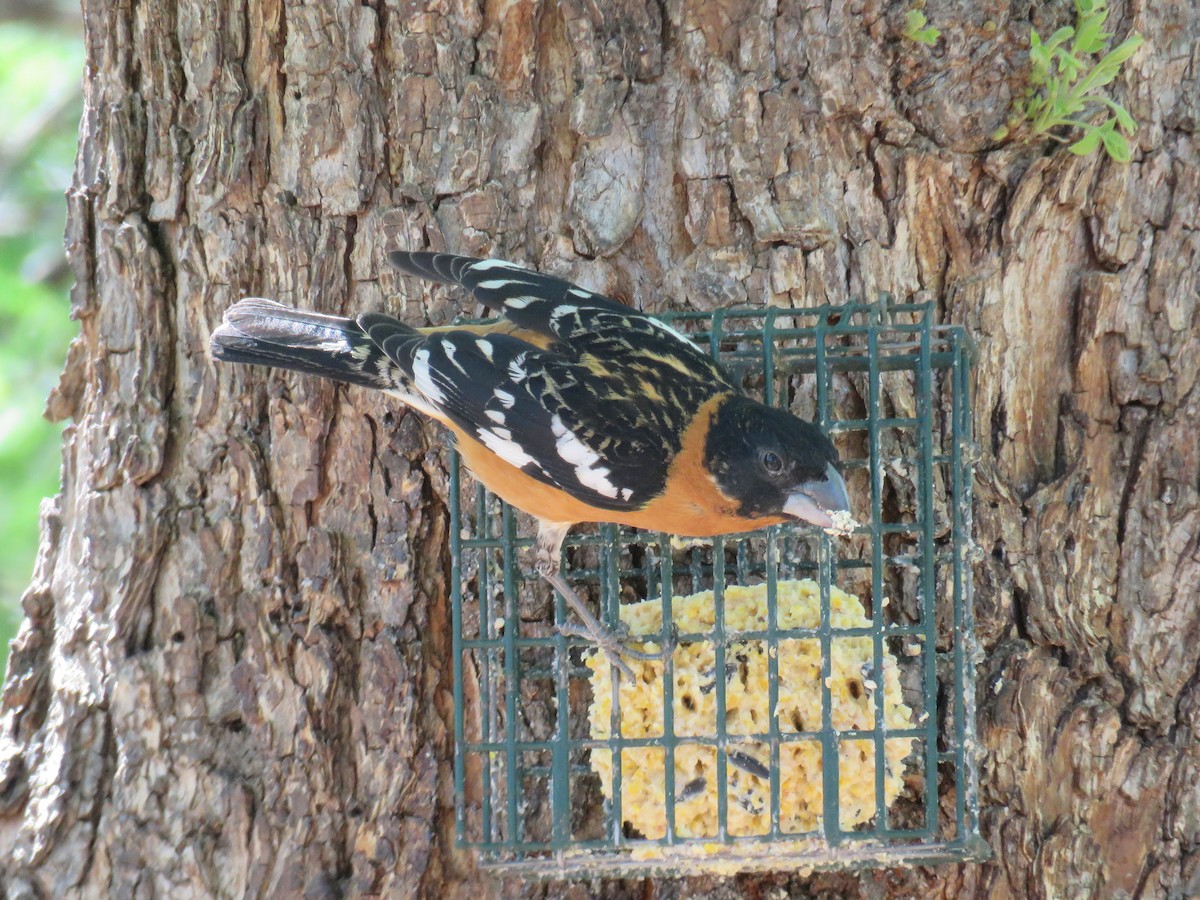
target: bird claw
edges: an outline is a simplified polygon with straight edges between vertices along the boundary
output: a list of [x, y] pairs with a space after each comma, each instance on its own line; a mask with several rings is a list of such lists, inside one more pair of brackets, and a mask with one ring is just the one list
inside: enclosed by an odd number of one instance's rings
[[[635, 681], [635, 673], [625, 660], [629, 659], [639, 662], [665, 660], [672, 654], [676, 645], [677, 630], [674, 625], [669, 628], [659, 649], [652, 651], [634, 647], [627, 624], [623, 622], [611, 629], [601, 626], [596, 632], [583, 624], [562, 623], [557, 628], [559, 633], [565, 636], [582, 638], [590, 641], [609, 658], [610, 663], [631, 681]], [[638, 642], [644, 644], [646, 636], [639, 636]]]
[[[672, 655], [677, 644], [678, 628], [672, 623], [662, 634], [659, 649], [654, 651], [636, 650], [629, 649], [626, 644], [625, 655], [640, 661], [664, 661]], [[623, 643], [628, 636], [628, 627], [625, 623], [621, 623], [620, 630]], [[639, 638], [644, 644], [649, 636], [643, 635]]]
[[588, 640], [607, 656], [611, 665], [618, 670], [631, 682], [636, 681], [635, 673], [622, 656], [628, 656], [634, 659], [640, 659], [640, 651], [632, 651], [625, 642], [628, 630], [624, 625], [616, 631], [601, 627], [595, 631], [586, 625], [563, 623], [556, 628], [562, 636], [582, 638]]

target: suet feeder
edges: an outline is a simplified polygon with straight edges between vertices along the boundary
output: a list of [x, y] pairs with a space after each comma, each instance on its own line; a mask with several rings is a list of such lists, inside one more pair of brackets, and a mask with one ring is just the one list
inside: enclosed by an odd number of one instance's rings
[[697, 542], [610, 525], [579, 529], [565, 543], [563, 573], [612, 626], [624, 620], [633, 635], [657, 641], [663, 622], [674, 622], [678, 644], [666, 661], [635, 663], [636, 682], [626, 682], [581, 639], [557, 633], [568, 612], [533, 569], [529, 523], [451, 463], [451, 498], [456, 834], [459, 844], [476, 848], [483, 865], [532, 877], [591, 877], [932, 863], [976, 858], [987, 852], [979, 836], [974, 694], [975, 641], [971, 602], [971, 522], [970, 343], [962, 328], [935, 324], [932, 305], [894, 303], [884, 296], [878, 302], [812, 309], [735, 309], [661, 316], [716, 356], [748, 393], [819, 422], [837, 443], [859, 526], [845, 538], [797, 525]]

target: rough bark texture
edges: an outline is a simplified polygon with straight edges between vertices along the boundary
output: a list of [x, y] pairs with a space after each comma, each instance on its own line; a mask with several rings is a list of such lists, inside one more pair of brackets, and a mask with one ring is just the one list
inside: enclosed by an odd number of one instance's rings
[[1200, 893], [1200, 404], [1197, 306], [1200, 265], [1200, 11], [1188, 2], [1118, 4], [1109, 23], [1149, 38], [1114, 89], [1142, 124], [1132, 165], [1071, 156], [1048, 143], [995, 149], [988, 140], [1023, 84], [1029, 16], [1044, 33], [1070, 20], [1071, 6], [930, 0], [925, 11], [944, 36], [934, 51], [899, 38], [906, 4], [753, 2], [466, 3], [85, 0], [88, 98], [67, 233], [81, 331], [49, 411], [68, 418], [62, 494], [44, 508], [43, 546], [0, 707], [0, 872], [6, 897], [585, 895], [585, 886], [490, 881], [452, 843], [445, 471], [438, 432], [384, 398], [303, 378], [214, 366], [205, 345], [225, 306], [254, 293], [334, 312], [381, 308], [440, 324], [458, 312], [448, 295], [400, 282], [382, 263], [387, 248], [431, 246], [526, 261], [649, 308], [767, 302], [802, 305], [924, 291], [977, 336], [978, 612], [987, 657], [980, 672], [985, 833], [997, 857], [988, 865], [601, 886], [614, 896], [930, 896], [963, 897], [1185, 896]]

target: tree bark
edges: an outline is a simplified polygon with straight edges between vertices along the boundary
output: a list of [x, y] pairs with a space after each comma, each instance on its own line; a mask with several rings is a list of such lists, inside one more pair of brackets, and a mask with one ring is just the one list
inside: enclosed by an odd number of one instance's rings
[[[1112, 89], [1141, 123], [1131, 165], [1071, 155], [1050, 142], [998, 147], [991, 140], [1026, 78], [1027, 7], [931, 0], [924, 9], [943, 37], [933, 50], [900, 38], [907, 4], [540, 2], [460, 3], [85, 0], [87, 102], [66, 234], [80, 330], [48, 412], [67, 419], [61, 494], [44, 506], [42, 547], [0, 705], [0, 877], [5, 897], [585, 895], [583, 885], [495, 882], [454, 846], [444, 439], [432, 425], [381, 396], [290, 375], [214, 366], [206, 340], [226, 307], [248, 293], [336, 313], [385, 308], [413, 322], [446, 323], [460, 311], [451, 295], [402, 281], [385, 269], [387, 248], [429, 246], [526, 262], [650, 309], [746, 304], [818, 305], [887, 292], [928, 297], [977, 339], [977, 613], [986, 656], [979, 673], [985, 835], [996, 855], [990, 864], [592, 885], [612, 896], [814, 895], [880, 897], [1180, 897], [1200, 894], [1200, 344], [1195, 316], [1200, 285], [1200, 12], [1193, 4], [1118, 4], [1109, 24], [1149, 39]], [[1042, 34], [1072, 19], [1070, 3], [1035, 9]]]

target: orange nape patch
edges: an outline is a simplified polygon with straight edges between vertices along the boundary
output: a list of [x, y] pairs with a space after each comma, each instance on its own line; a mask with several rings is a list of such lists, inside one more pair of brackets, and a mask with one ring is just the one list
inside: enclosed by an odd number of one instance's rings
[[722, 394], [704, 404], [683, 436], [681, 450], [671, 462], [664, 491], [636, 510], [607, 510], [594, 507], [560, 489], [541, 482], [500, 458], [472, 436], [453, 426], [462, 458], [475, 477], [492, 492], [510, 504], [544, 521], [560, 523], [610, 522], [643, 529], [694, 537], [706, 537], [752, 530], [787, 521], [786, 515], [752, 518], [737, 514], [737, 503], [720, 491], [704, 464], [705, 443], [715, 412], [732, 394]]

